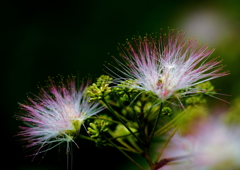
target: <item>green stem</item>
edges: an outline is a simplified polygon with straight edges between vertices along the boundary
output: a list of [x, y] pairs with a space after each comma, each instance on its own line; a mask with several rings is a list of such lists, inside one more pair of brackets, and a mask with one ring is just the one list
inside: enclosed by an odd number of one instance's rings
[[95, 141], [95, 139], [89, 137], [79, 134], [78, 137], [80, 137], [80, 138], [92, 141]]
[[[139, 154], [141, 153], [142, 152], [138, 150], [138, 151], [133, 148], [130, 146], [125, 142], [121, 139], [118, 138], [117, 141], [127, 148], [133, 150], [131, 151]], [[136, 147], [136, 149], [137, 149], [137, 148]]]
[[[122, 147], [118, 146], [120, 149], [130, 152], [139, 154], [139, 152], [130, 150], [127, 148]], [[110, 144], [106, 144], [108, 145], [114, 147]]]
[[[140, 152], [136, 150], [123, 141], [120, 137], [124, 137], [122, 136], [118, 137], [120, 136], [116, 137], [115, 137], [108, 139], [111, 140], [116, 139], [118, 142], [133, 152], [137, 153], [141, 153], [143, 151]], [[110, 131], [108, 131], [111, 136], [114, 136], [114, 133]], [[130, 133], [129, 135], [131, 135]]]
[[151, 140], [152, 139], [158, 123], [160, 115], [161, 115], [162, 111], [163, 104], [161, 101], [160, 108], [160, 109], [155, 122], [153, 126], [152, 130], [148, 139], [147, 140], [147, 145], [145, 145], [145, 154], [144, 156], [148, 163], [151, 168], [154, 166], [154, 165], [150, 157], [149, 152], [149, 148]]
[[161, 113], [162, 113], [163, 104], [161, 101], [160, 108], [160, 109], [155, 122], [150, 135], [149, 138], [148, 142], [149, 140], [149, 144], [151, 140], [152, 139], [157, 126]]
[[155, 135], [154, 133], [154, 137], [161, 135], [168, 132], [175, 127], [175, 124], [171, 124], [173, 125], [170, 125], [166, 128], [159, 132], [158, 135]]
[[171, 139], [174, 135], [178, 129], [179, 126], [177, 126], [173, 132], [171, 134], [167, 140], [164, 144], [157, 156], [155, 162], [157, 163], [159, 160], [164, 150]]
[[[146, 118], [147, 118], [151, 115], [151, 111], [153, 107], [150, 107], [147, 112], [146, 115], [143, 116]], [[152, 106], [153, 106], [158, 102], [156, 101], [154, 102], [153, 102]]]
[[154, 137], [159, 136], [157, 135], [163, 134], [161, 132], [170, 126], [182, 116], [186, 111], [184, 111], [179, 114], [169, 122], [165, 125], [159, 129], [155, 132]]
[[136, 143], [134, 140], [136, 140], [132, 138], [130, 139], [129, 140], [130, 144], [137, 150], [140, 152], [138, 153], [142, 153], [143, 151]]
[[165, 166], [166, 164], [170, 165], [171, 163], [171, 162], [183, 159], [189, 158], [190, 155], [186, 155], [184, 156], [174, 157], [168, 158], [164, 158], [158, 161], [159, 162], [153, 165], [155, 166], [151, 167], [152, 170], [156, 170], [161, 169], [161, 167]]
[[[117, 139], [119, 138], [131, 136], [133, 134], [125, 134], [127, 135], [123, 135], [110, 138], [110, 140]], [[113, 135], [110, 133], [113, 137], [115, 135]], [[136, 133], [136, 132], [135, 131], [135, 133]]]
[[[79, 134], [78, 137], [84, 139], [92, 141], [95, 141], [95, 139], [89, 137]], [[131, 152], [135, 153], [139, 153], [138, 154], [140, 153], [136, 151], [129, 148], [119, 147], [120, 149]], [[109, 144], [108, 144], [106, 145], [113, 146]]]
[[126, 124], [119, 116], [119, 115], [115, 113], [115, 112], [110, 105], [106, 102], [104, 98], [102, 100], [106, 105], [109, 109], [118, 119], [127, 129], [136, 139], [142, 143], [143, 143], [143, 141], [135, 135], [132, 131]]
[[137, 114], [134, 108], [133, 107], [133, 112], [134, 118], [136, 121], [140, 130], [140, 135], [142, 135], [145, 140], [146, 138], [146, 136], [144, 132], [143, 127], [142, 127], [140, 122], [137, 116]]
[[144, 170], [140, 165], [127, 154], [116, 145], [103, 134], [104, 138], [110, 143], [123, 154], [137, 166], [142, 170]]
[[[136, 143], [131, 140], [128, 141], [132, 144], [133, 148], [134, 146], [136, 150], [139, 150], [134, 152], [141, 154], [143, 152], [141, 148], [138, 147], [138, 145], [136, 145]], [[130, 136], [132, 134], [126, 134], [128, 135], [124, 135], [110, 138], [110, 140], [116, 139], [116, 140], [122, 144], [119, 140], [119, 138], [122, 142], [122, 139], [121, 138]], [[112, 132], [108, 131], [110, 135], [114, 136]]]
[[147, 147], [149, 146], [145, 147], [145, 153], [144, 157], [147, 161], [150, 167], [154, 166], [153, 165], [153, 163], [149, 155], [149, 147]]

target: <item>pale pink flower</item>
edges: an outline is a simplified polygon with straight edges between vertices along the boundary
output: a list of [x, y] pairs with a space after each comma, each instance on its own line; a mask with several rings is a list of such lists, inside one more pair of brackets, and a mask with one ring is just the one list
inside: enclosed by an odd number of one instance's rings
[[185, 33], [179, 31], [175, 34], [174, 30], [169, 30], [169, 36], [160, 34], [160, 38], [147, 35], [143, 39], [142, 37], [134, 38], [132, 42], [128, 41], [126, 47], [123, 46], [120, 50], [122, 56], [126, 64], [121, 62], [115, 58], [116, 62], [122, 67], [118, 69], [123, 75], [123, 77], [117, 75], [116, 82], [128, 79], [135, 80], [136, 84], [129, 84], [129, 87], [154, 93], [162, 102], [173, 96], [178, 98], [184, 95], [202, 91], [192, 87], [201, 83], [229, 74], [226, 72], [222, 72], [223, 67], [217, 59], [208, 60], [209, 56], [212, 54], [213, 50], [209, 49], [207, 45], [200, 47], [196, 40], [191, 38], [187, 39], [185, 37]]
[[196, 133], [186, 136], [182, 136], [176, 132], [175, 136], [171, 140], [168, 146], [164, 151], [162, 158], [181, 157], [185, 159], [180, 159], [165, 166], [160, 169], [163, 170], [177, 170], [181, 169], [190, 170], [227, 170], [240, 169], [240, 160], [239, 162], [240, 154], [240, 126], [228, 126], [224, 124], [218, 120], [212, 120], [201, 125], [200, 129], [196, 129]]
[[[100, 112], [104, 107], [97, 107], [100, 105], [97, 103], [89, 103], [89, 98], [85, 96], [85, 93], [88, 83], [86, 85], [82, 84], [79, 89], [76, 88], [74, 79], [69, 79], [66, 85], [63, 83], [57, 84], [50, 80], [50, 85], [42, 89], [40, 95], [33, 98], [29, 98], [30, 104], [20, 104], [23, 110], [23, 114], [16, 116], [21, 120], [28, 126], [20, 127], [23, 131], [18, 134], [24, 137], [22, 138], [30, 143], [26, 145], [27, 148], [32, 147], [39, 146], [39, 147], [34, 155], [36, 155], [42, 152], [45, 152], [55, 147], [64, 142], [67, 142], [67, 148], [69, 151], [69, 142], [73, 142], [77, 145], [74, 141], [74, 137], [78, 134], [81, 126], [87, 118]], [[52, 144], [50, 148], [45, 147], [50, 144]]]

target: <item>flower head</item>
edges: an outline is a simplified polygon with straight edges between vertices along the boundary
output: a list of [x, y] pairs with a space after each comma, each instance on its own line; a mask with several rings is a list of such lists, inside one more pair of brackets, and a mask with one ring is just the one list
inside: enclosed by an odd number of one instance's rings
[[[222, 72], [223, 65], [220, 65], [221, 61], [216, 61], [216, 58], [208, 61], [209, 56], [212, 54], [213, 50], [209, 50], [207, 45], [200, 47], [195, 39], [186, 39], [184, 32], [179, 32], [175, 33], [174, 30], [169, 30], [169, 36], [160, 34], [160, 38], [147, 35], [143, 38], [140, 36], [137, 38], [133, 38], [133, 42], [127, 41], [127, 46], [122, 48], [121, 49], [121, 54], [126, 65], [115, 58], [122, 68], [117, 70], [123, 73], [126, 78], [120, 78], [120, 80], [131, 79], [136, 81], [138, 83], [133, 87], [140, 90], [153, 92], [162, 101], [164, 101], [177, 93], [181, 93], [175, 96], [180, 96], [201, 91], [201, 90], [192, 87], [198, 84], [219, 77], [227, 75], [227, 72]], [[181, 92], [178, 90], [184, 90]], [[132, 85], [130, 85], [132, 89]]]
[[[35, 155], [39, 153], [44, 152], [64, 142], [68, 142], [73, 141], [74, 137], [78, 134], [81, 126], [87, 118], [100, 112], [104, 107], [98, 107], [99, 103], [89, 103], [89, 98], [85, 96], [86, 90], [88, 83], [86, 85], [82, 84], [78, 90], [75, 85], [75, 81], [73, 77], [72, 79], [69, 79], [66, 85], [63, 82], [58, 85], [51, 80], [50, 80], [50, 85], [45, 88], [42, 88], [39, 96], [35, 96], [35, 98], [29, 98], [30, 104], [20, 104], [23, 110], [23, 114], [16, 116], [21, 120], [28, 126], [24, 127], [20, 127], [23, 131], [20, 132], [19, 135], [24, 137], [24, 140], [30, 141], [26, 147], [40, 146]], [[53, 143], [54, 145], [49, 149], [44, 149], [45, 145], [46, 146]]]
[[171, 140], [164, 152], [162, 157], [168, 158], [172, 158], [176, 157], [183, 158], [178, 160], [177, 162], [173, 162], [167, 165], [162, 168], [164, 170], [190, 169], [203, 170], [217, 170], [236, 169], [240, 168], [240, 164], [239, 160], [240, 154], [240, 126], [227, 126], [218, 120], [209, 120], [201, 125], [200, 129], [195, 129], [195, 133], [187, 136], [182, 136], [177, 133]]

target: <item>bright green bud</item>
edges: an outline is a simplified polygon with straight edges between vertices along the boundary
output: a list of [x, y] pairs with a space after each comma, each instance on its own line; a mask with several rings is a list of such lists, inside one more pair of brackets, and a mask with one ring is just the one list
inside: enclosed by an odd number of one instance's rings
[[134, 108], [134, 110], [138, 113], [142, 112], [141, 111], [141, 108], [139, 106], [135, 105]]
[[90, 98], [89, 102], [97, 100], [101, 100], [104, 97], [109, 93], [111, 92], [111, 87], [109, 87], [110, 82], [111, 84], [112, 79], [111, 77], [104, 75], [100, 76], [97, 80], [97, 82], [92, 84], [92, 85], [88, 87], [87, 91], [87, 95], [91, 97]]
[[135, 80], [133, 80], [129, 79], [131, 80], [126, 80], [121, 82], [121, 83], [116, 86], [118, 87], [114, 87], [113, 90], [119, 94], [128, 93], [136, 93], [139, 91], [133, 87], [137, 85], [137, 84]]
[[129, 114], [127, 113], [133, 114], [133, 108], [129, 106], [128, 106], [123, 109], [122, 110], [123, 115]]
[[90, 123], [90, 125], [89, 123], [90, 127], [88, 127], [88, 133], [90, 134], [92, 138], [96, 138], [101, 136], [101, 133], [106, 132], [108, 130], [107, 127], [108, 123], [107, 123], [102, 120], [94, 123]]
[[171, 116], [172, 112], [172, 109], [168, 107], [164, 107], [162, 110], [162, 115], [165, 116]]
[[107, 86], [112, 82], [112, 78], [106, 75], [102, 75], [97, 79], [97, 83], [96, 83], [98, 87], [102, 87]]

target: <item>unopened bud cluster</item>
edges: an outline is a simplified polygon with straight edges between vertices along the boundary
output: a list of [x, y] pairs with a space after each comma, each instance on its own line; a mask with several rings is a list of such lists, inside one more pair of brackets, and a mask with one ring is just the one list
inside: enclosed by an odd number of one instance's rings
[[117, 92], [119, 93], [117, 94], [130, 93], [135, 93], [140, 92], [134, 87], [137, 85], [136, 81], [129, 79], [130, 80], [126, 80], [119, 83], [121, 84], [119, 84], [115, 87], [112, 89], [115, 90]]
[[204, 94], [208, 95], [212, 95], [216, 93], [214, 90], [214, 86], [212, 85], [210, 81], [209, 81], [202, 83], [196, 86], [195, 87], [196, 91], [197, 91], [195, 95], [187, 98], [185, 101], [187, 105], [190, 105], [203, 104], [207, 102], [206, 99], [205, 97], [204, 99]]
[[97, 121], [93, 123], [89, 123], [90, 127], [88, 127], [88, 133], [90, 134], [91, 138], [94, 138], [95, 139], [95, 143], [97, 148], [101, 148], [105, 146], [106, 146], [106, 141], [103, 136], [103, 133], [108, 131], [108, 127], [107, 129], [108, 123], [102, 120], [101, 121]]
[[109, 93], [111, 92], [111, 87], [109, 87], [110, 82], [111, 84], [112, 79], [111, 77], [104, 75], [103, 75], [98, 78], [96, 83], [94, 83], [90, 86], [89, 86], [87, 91], [87, 95], [91, 97], [90, 98], [89, 102], [93, 101], [100, 100]]
[[171, 116], [172, 112], [172, 109], [168, 107], [164, 107], [162, 110], [162, 115], [165, 116]]
[[103, 120], [99, 121], [98, 121], [94, 123], [90, 123], [90, 125], [89, 123], [90, 127], [88, 127], [88, 133], [92, 136], [90, 137], [95, 138], [100, 137], [101, 133], [105, 132], [109, 129], [107, 127], [108, 123], [103, 121]]

